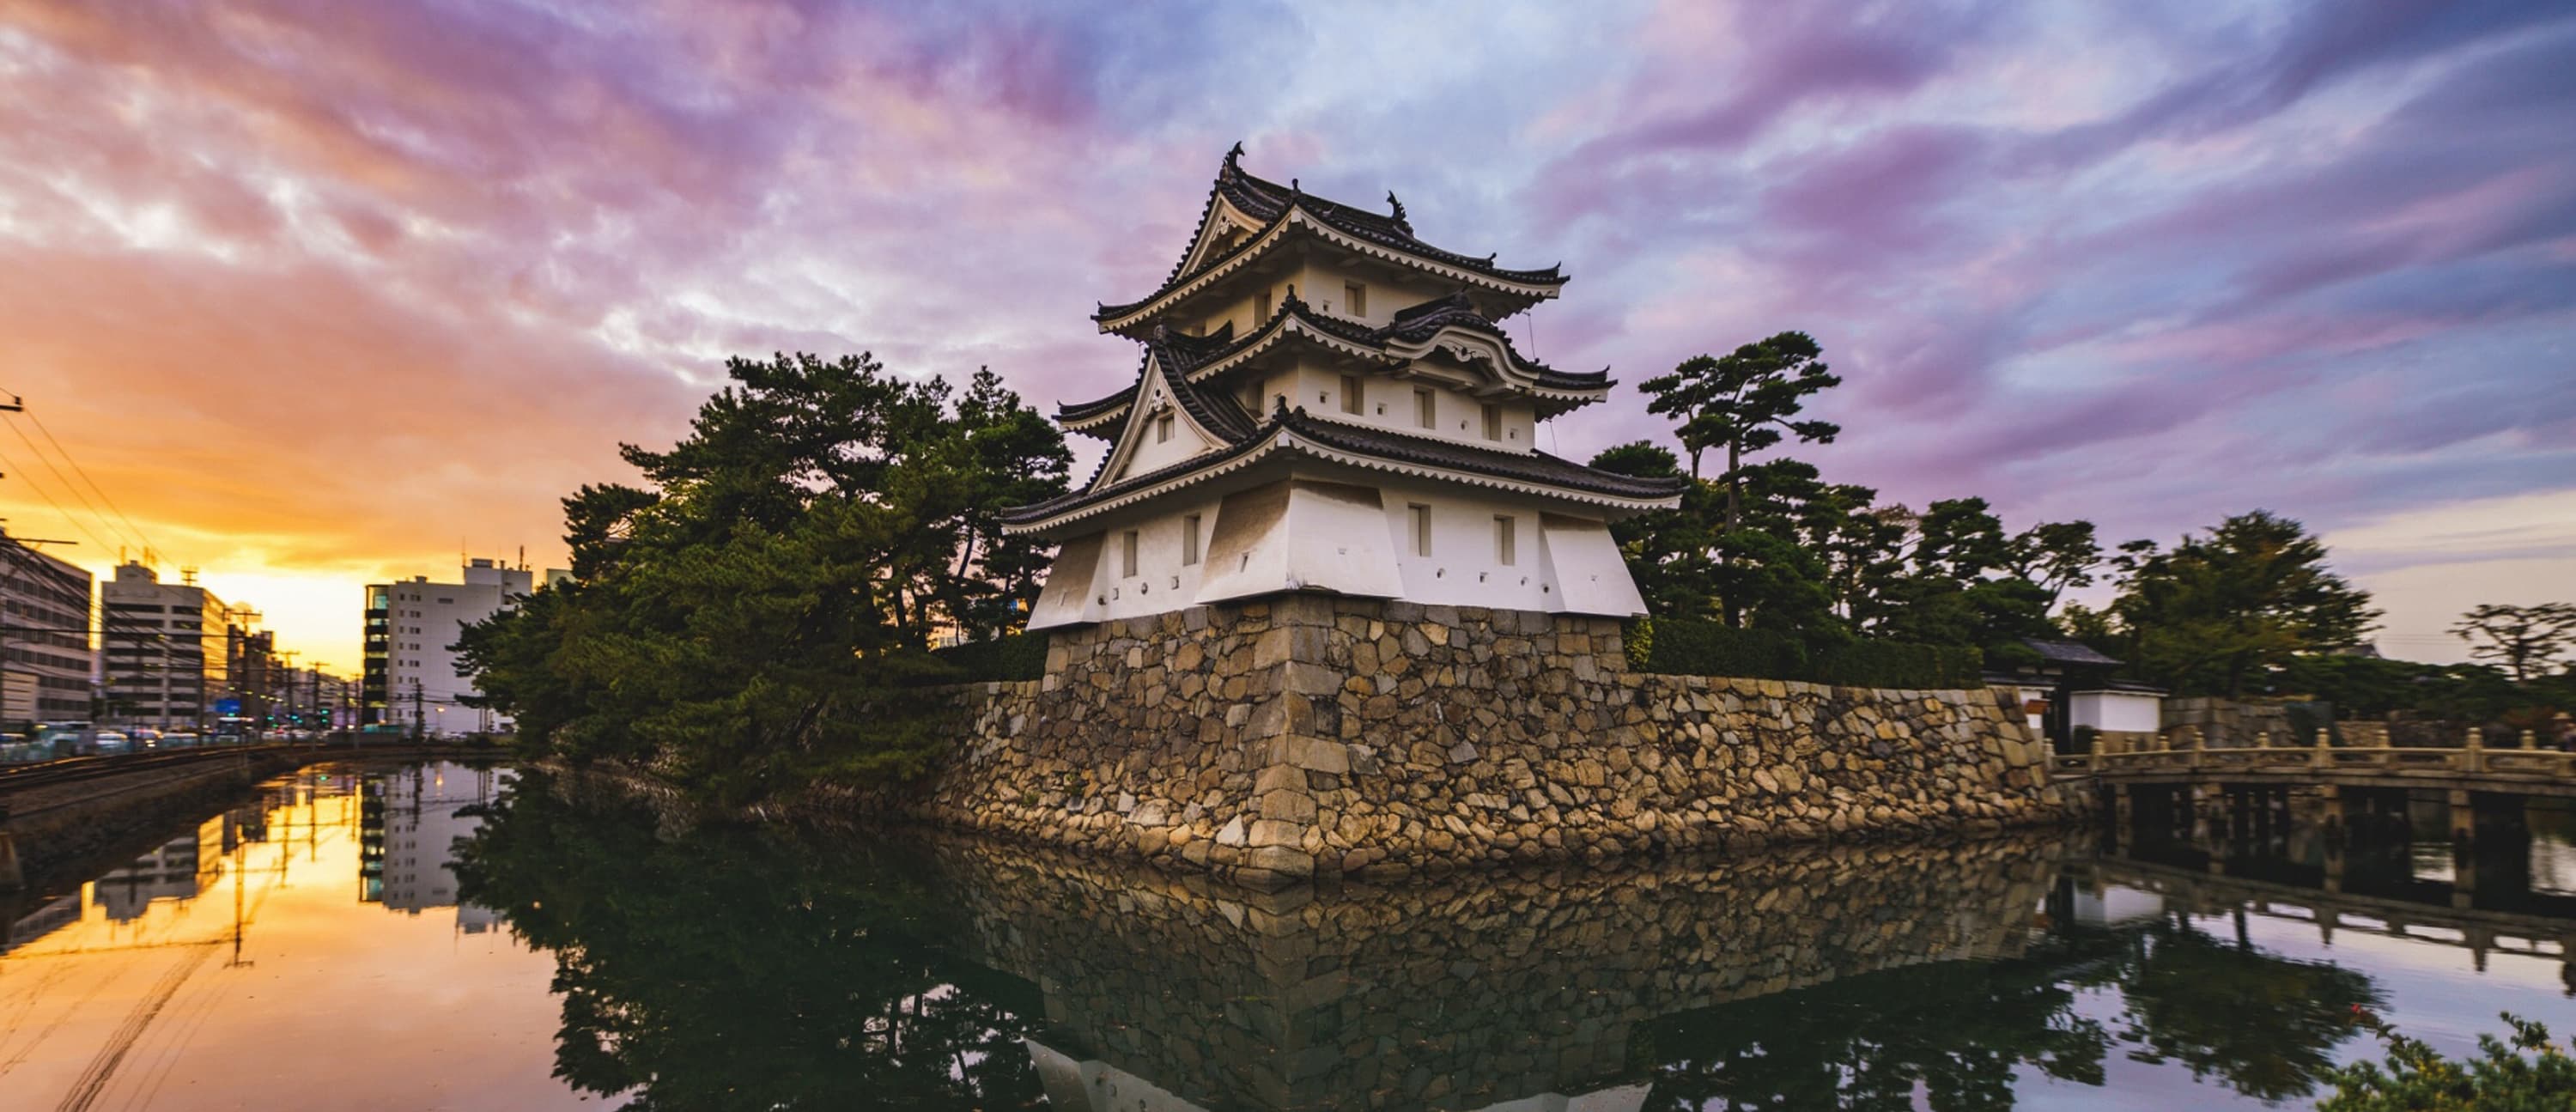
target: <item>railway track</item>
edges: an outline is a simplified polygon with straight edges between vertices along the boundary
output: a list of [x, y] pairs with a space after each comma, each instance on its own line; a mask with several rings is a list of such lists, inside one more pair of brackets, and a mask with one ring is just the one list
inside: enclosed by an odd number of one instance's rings
[[247, 758], [292, 752], [296, 747], [280, 744], [195, 748], [104, 756], [75, 757], [19, 766], [0, 770], [0, 795], [115, 776], [153, 769], [188, 766], [235, 757]]

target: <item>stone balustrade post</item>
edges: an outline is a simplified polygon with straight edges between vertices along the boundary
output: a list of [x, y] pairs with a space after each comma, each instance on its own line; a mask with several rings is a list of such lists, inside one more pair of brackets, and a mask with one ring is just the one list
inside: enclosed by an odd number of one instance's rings
[[2466, 734], [2462, 755], [2463, 771], [2472, 774], [2483, 772], [2483, 731], [2476, 727], [2471, 727]]
[[2526, 728], [2519, 731], [2519, 747], [2524, 750], [2534, 750], [2538, 748], [2537, 733], [2534, 729]]
[[2312, 765], [2318, 768], [2330, 768], [2334, 764], [2331, 749], [2331, 730], [2325, 727], [2319, 727], [2313, 732]]

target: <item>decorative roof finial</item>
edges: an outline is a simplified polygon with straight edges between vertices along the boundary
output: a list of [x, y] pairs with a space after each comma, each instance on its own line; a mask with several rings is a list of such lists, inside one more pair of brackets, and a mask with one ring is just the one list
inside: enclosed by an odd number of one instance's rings
[[1398, 224], [1408, 224], [1405, 208], [1392, 190], [1387, 193], [1387, 200], [1392, 210], [1391, 219]]
[[1292, 195], [1297, 195], [1302, 196], [1302, 188], [1298, 178], [1292, 177], [1291, 183]]
[[1238, 163], [1245, 153], [1243, 144], [1238, 140], [1227, 153], [1223, 161], [1224, 168], [1231, 170], [1236, 169]]

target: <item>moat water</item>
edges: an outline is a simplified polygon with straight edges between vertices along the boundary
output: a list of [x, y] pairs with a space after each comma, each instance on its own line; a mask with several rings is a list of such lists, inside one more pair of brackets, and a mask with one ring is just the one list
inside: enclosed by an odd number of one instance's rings
[[2247, 809], [2216, 829], [2167, 814], [2137, 831], [2077, 831], [1920, 845], [1810, 849], [1614, 869], [1490, 873], [1264, 896], [988, 845], [675, 827], [638, 806], [538, 774], [437, 764], [307, 769], [218, 812], [189, 816], [40, 891], [0, 899], [0, 1109], [1048, 1108], [1098, 1110], [1417, 1108], [1623, 1112], [1634, 1109], [2154, 1109], [2306, 1106], [2325, 1068], [2378, 1052], [2361, 1013], [2460, 1054], [2505, 1011], [2576, 1030], [2566, 946], [2576, 938], [2576, 825], [2560, 804], [2485, 801], [2475, 845], [2453, 846], [2439, 801], [2396, 796], [2354, 809], [2349, 837], [2331, 839], [2285, 811]]

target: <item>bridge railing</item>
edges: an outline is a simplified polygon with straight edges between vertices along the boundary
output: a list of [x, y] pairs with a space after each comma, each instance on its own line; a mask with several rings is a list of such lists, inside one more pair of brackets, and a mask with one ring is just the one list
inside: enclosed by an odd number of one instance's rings
[[2413, 772], [2576, 780], [2576, 753], [2540, 749], [2535, 731], [2522, 730], [2518, 749], [2485, 748], [2474, 732], [2460, 748], [2418, 748], [2381, 745], [2332, 747], [2326, 729], [2316, 730], [2313, 745], [2274, 746], [2268, 733], [2258, 735], [2254, 746], [2211, 748], [2197, 729], [2187, 727], [2172, 734], [2099, 739], [2091, 753], [2055, 755], [2051, 768], [2061, 776], [2207, 772]]

